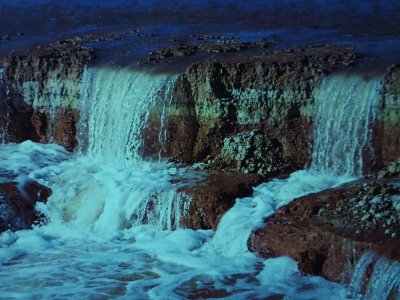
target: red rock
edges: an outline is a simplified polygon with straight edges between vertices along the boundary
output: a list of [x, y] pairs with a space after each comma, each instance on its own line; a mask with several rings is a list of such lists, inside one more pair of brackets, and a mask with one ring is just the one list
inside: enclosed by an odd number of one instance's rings
[[65, 147], [68, 151], [73, 151], [78, 144], [76, 135], [77, 133], [77, 126], [79, 119], [79, 112], [77, 109], [69, 108], [64, 108], [58, 107], [56, 111], [56, 121], [54, 131], [54, 142]]
[[[279, 209], [274, 216], [267, 220], [264, 227], [252, 233], [248, 241], [249, 249], [266, 258], [282, 256], [290, 256], [299, 262], [299, 268], [303, 273], [323, 276], [330, 280], [348, 282], [355, 263], [365, 250], [370, 250], [390, 259], [400, 260], [400, 222], [399, 213], [388, 199], [394, 195], [400, 195], [400, 190], [384, 181], [378, 182], [371, 181], [365, 182], [361, 181], [346, 185], [336, 189], [331, 189], [302, 197]], [[374, 207], [374, 197], [383, 197]], [[365, 183], [369, 183], [365, 188], [361, 185]], [[392, 220], [390, 226], [386, 221]]]
[[202, 181], [192, 186], [181, 188], [179, 191], [189, 195], [192, 199], [188, 213], [182, 222], [182, 226], [186, 228], [199, 229], [216, 229], [219, 222], [224, 213], [234, 205], [236, 199], [249, 196], [253, 193], [253, 187], [261, 183], [261, 177], [255, 174], [249, 175], [241, 173], [230, 173], [216, 172], [209, 175]]

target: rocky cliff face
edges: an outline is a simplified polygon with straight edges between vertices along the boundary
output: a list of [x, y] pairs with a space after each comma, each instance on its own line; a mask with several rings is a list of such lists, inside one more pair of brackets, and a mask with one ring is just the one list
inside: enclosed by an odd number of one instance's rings
[[71, 41], [61, 41], [43, 48], [39, 48], [32, 51], [10, 55], [2, 62], [3, 74], [1, 82], [0, 104], [2, 111], [0, 122], [0, 127], [5, 128], [7, 140], [11, 142], [18, 142], [29, 139], [35, 141], [44, 143], [49, 142], [54, 142], [64, 146], [71, 151], [76, 145], [76, 125], [79, 115], [76, 104], [79, 93], [79, 82], [84, 69], [94, 58], [94, 51]]
[[400, 64], [393, 64], [387, 71], [384, 77], [382, 109], [378, 117], [378, 121], [374, 130], [374, 147], [376, 150], [376, 160], [378, 163], [378, 167], [387, 167], [391, 162], [400, 157], [400, 132], [399, 128], [400, 124]]
[[[178, 78], [166, 127], [167, 137], [164, 155], [177, 162], [196, 163], [205, 168], [217, 170], [228, 170], [246, 173], [256, 173], [262, 176], [286, 173], [303, 168], [309, 161], [309, 149], [314, 111], [313, 91], [320, 83], [326, 74], [354, 63], [357, 57], [351, 49], [324, 45], [310, 47], [268, 52], [263, 57], [240, 58], [240, 62], [233, 60], [193, 64], [185, 73]], [[157, 153], [154, 140], [146, 131], [145, 139], [154, 141], [149, 143], [145, 154]], [[158, 116], [152, 116], [148, 127], [157, 131]]]
[[[143, 131], [144, 146], [143, 153], [148, 156], [155, 156], [160, 153], [171, 160], [190, 164], [197, 163], [199, 167], [215, 170], [225, 170], [269, 176], [287, 173], [307, 166], [310, 159], [311, 134], [315, 110], [313, 93], [326, 75], [336, 70], [346, 68], [357, 60], [358, 56], [351, 49], [326, 45], [319, 45], [304, 48], [268, 51], [263, 56], [232, 58], [222, 61], [196, 63], [179, 76], [174, 87], [172, 104], [164, 103], [154, 108], [148, 124]], [[0, 126], [5, 129], [0, 138], [18, 142], [28, 139], [40, 142], [55, 142], [72, 151], [77, 145], [76, 134], [79, 117], [77, 102], [79, 95], [79, 84], [84, 68], [94, 60], [94, 51], [73, 40], [67, 40], [27, 53], [14, 54], [3, 61], [0, 83], [0, 105], [3, 112], [0, 116]], [[384, 80], [382, 108], [374, 129], [374, 152], [367, 165], [373, 166], [365, 172], [385, 167], [400, 155], [400, 135], [397, 129], [400, 118], [399, 103], [399, 65], [394, 65], [385, 73]], [[166, 120], [160, 121], [160, 106], [169, 106]], [[161, 143], [159, 139], [161, 126], [165, 132], [165, 140]]]

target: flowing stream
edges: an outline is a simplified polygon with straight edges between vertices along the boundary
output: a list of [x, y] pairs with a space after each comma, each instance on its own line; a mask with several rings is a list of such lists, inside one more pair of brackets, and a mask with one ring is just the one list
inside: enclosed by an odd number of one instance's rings
[[163, 161], [145, 161], [140, 156], [140, 133], [149, 117], [149, 109], [157, 103], [163, 103], [161, 119], [166, 118], [175, 76], [147, 74], [125, 69], [87, 69], [84, 74], [80, 89], [78, 103], [81, 113], [79, 129], [79, 150], [72, 155], [56, 144], [41, 145], [28, 141], [18, 144], [0, 144], [0, 172], [8, 181], [11, 177], [20, 182], [33, 179], [52, 189], [53, 193], [46, 204], [40, 202], [36, 207], [48, 217], [48, 224], [28, 230], [0, 234], [0, 298], [65, 299], [77, 298], [100, 299], [116, 298], [127, 299], [175, 299], [224, 297], [230, 299], [281, 299], [346, 299], [346, 287], [317, 277], [299, 275], [296, 262], [286, 257], [264, 260], [249, 252], [246, 245], [249, 234], [279, 207], [300, 196], [342, 184], [359, 176], [362, 169], [362, 149], [368, 146], [369, 124], [374, 119], [379, 93], [379, 80], [366, 81], [358, 77], [344, 78], [339, 76], [327, 79], [315, 94], [318, 112], [312, 168], [293, 173], [289, 178], [264, 183], [254, 189], [254, 196], [237, 200], [234, 207], [225, 214], [216, 231], [183, 229], [179, 227], [181, 216], [187, 212], [191, 199], [178, 191], [180, 179], [194, 182], [199, 175], [188, 169]]

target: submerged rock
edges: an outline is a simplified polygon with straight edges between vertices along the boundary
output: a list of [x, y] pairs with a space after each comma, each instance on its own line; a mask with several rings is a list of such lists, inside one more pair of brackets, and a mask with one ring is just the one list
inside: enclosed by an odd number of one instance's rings
[[386, 181], [376, 181], [360, 180], [335, 189], [331, 189], [299, 198], [278, 210], [274, 216], [266, 221], [264, 227], [252, 233], [248, 242], [249, 248], [264, 257], [290, 256], [298, 261], [300, 270], [306, 274], [320, 275], [335, 281], [348, 282], [355, 264], [365, 250], [370, 250], [389, 259], [400, 260], [400, 212], [399, 207], [400, 191], [398, 180]]
[[14, 231], [24, 229], [29, 229], [34, 224], [40, 220], [41, 216], [35, 211], [35, 204], [38, 202], [45, 202], [52, 193], [50, 189], [35, 182], [29, 182], [22, 186], [15, 182], [10, 182], [6, 183], [0, 183], [0, 233], [8, 229]]

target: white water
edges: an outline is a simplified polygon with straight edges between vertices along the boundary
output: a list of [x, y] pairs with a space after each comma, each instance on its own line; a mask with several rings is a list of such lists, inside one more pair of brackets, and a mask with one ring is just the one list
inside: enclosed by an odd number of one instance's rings
[[[356, 264], [347, 293], [348, 297], [359, 299], [369, 299], [373, 300], [388, 299], [389, 295], [394, 291], [398, 291], [400, 288], [400, 263], [395, 261], [390, 261], [385, 258], [380, 258], [371, 252], [365, 252]], [[367, 272], [368, 268], [373, 270], [368, 277]], [[400, 295], [398, 293], [396, 299], [400, 299]], [[364, 285], [365, 291], [361, 290]]]
[[[25, 142], [18, 145], [1, 145], [1, 153], [20, 152], [15, 157], [17, 161], [9, 159], [2, 167], [15, 165], [14, 169], [52, 188], [53, 194], [46, 204], [37, 205], [51, 220], [47, 226], [37, 227], [32, 231], [6, 232], [0, 236], [0, 290], [3, 297], [18, 298], [84, 298], [97, 297], [101, 298], [120, 297], [130, 299], [186, 299], [204, 289], [215, 293], [219, 292], [234, 299], [260, 298], [276, 294], [286, 295], [287, 299], [303, 299], [320, 298], [324, 295], [330, 295], [331, 299], [344, 299], [345, 288], [317, 277], [303, 277], [298, 273], [296, 262], [286, 258], [264, 261], [246, 250], [236, 254], [225, 249], [238, 249], [238, 239], [227, 237], [221, 247], [221, 237], [213, 231], [198, 231], [179, 229], [172, 231], [159, 229], [161, 224], [165, 229], [165, 218], [148, 225], [137, 225], [130, 221], [132, 216], [140, 214], [135, 207], [150, 195], [168, 193], [176, 188], [169, 182], [173, 179], [192, 176], [183, 169], [167, 168], [160, 170], [148, 163], [147, 169], [134, 170], [124, 170], [82, 157], [76, 158], [63, 156], [62, 147]], [[310, 187], [300, 185], [302, 173], [282, 184], [276, 181], [283, 190], [293, 190], [285, 196], [283, 191], [280, 200], [273, 198], [262, 199], [263, 187], [258, 188], [258, 206], [243, 212], [240, 220], [273, 213], [274, 207], [290, 200], [293, 194], [303, 194], [307, 191], [319, 189], [310, 181]], [[35, 157], [41, 150], [41, 157], [60, 152], [61, 161], [37, 163]], [[251, 224], [241, 224], [245, 232], [234, 232], [244, 240]], [[30, 146], [35, 150], [32, 154], [26, 151]], [[19, 164], [26, 165], [26, 169], [19, 168]], [[166, 216], [169, 209], [161, 213]], [[163, 196], [162, 203], [168, 203]], [[246, 202], [253, 201], [249, 197]]]
[[32, 178], [51, 188], [54, 192], [46, 204], [38, 204], [38, 209], [48, 215], [49, 223], [32, 231], [6, 232], [0, 236], [0, 293], [7, 298], [104, 298], [117, 297], [131, 299], [179, 299], [220, 296], [233, 299], [263, 298], [275, 295], [284, 295], [286, 299], [344, 299], [346, 291], [343, 286], [315, 277], [303, 277], [298, 273], [296, 262], [287, 258], [264, 260], [247, 251], [246, 243], [251, 231], [261, 225], [265, 217], [272, 215], [277, 208], [303, 195], [340, 184], [352, 178], [331, 173], [318, 173], [314, 171], [298, 171], [285, 180], [276, 180], [257, 186], [253, 197], [238, 200], [235, 206], [224, 215], [216, 231], [198, 231], [179, 229], [179, 219], [190, 203], [190, 199], [176, 192], [181, 178], [194, 182], [197, 175], [189, 171], [164, 162], [143, 162], [139, 154], [141, 143], [139, 134], [146, 122], [149, 108], [161, 99], [170, 104], [169, 92], [174, 79], [166, 76], [145, 74], [124, 70], [87, 70], [83, 78], [79, 105], [83, 113], [79, 135], [81, 146], [79, 155], [72, 157], [56, 145], [40, 145], [28, 142], [17, 145], [0, 145], [0, 172], [11, 176], [20, 175], [17, 179]]
[[82, 119], [80, 124], [79, 137], [81, 144], [81, 152], [85, 152], [94, 157], [100, 157], [108, 163], [119, 163], [126, 167], [128, 163], [141, 163], [140, 150], [142, 143], [140, 135], [149, 117], [149, 109], [157, 103], [164, 103], [164, 109], [171, 102], [173, 86], [176, 78], [163, 75], [157, 75], [135, 72], [128, 69], [112, 70], [104, 69], [87, 70], [84, 74], [81, 94], [82, 98], [79, 104]]
[[327, 78], [315, 93], [316, 105], [318, 109], [314, 132], [314, 145], [311, 169], [317, 172], [328, 173], [333, 173], [339, 175], [352, 175], [361, 176], [363, 173], [363, 152], [365, 148], [369, 146], [370, 130], [370, 125], [376, 117], [377, 107], [381, 98], [380, 94], [381, 88], [381, 83], [379, 79], [366, 80], [357, 75], [345, 76], [336, 75]]

